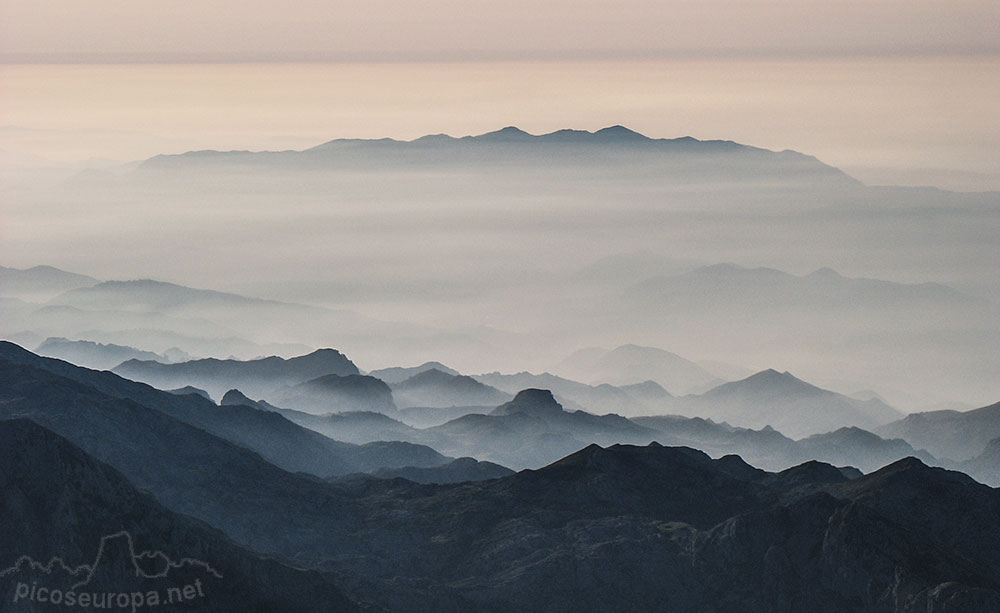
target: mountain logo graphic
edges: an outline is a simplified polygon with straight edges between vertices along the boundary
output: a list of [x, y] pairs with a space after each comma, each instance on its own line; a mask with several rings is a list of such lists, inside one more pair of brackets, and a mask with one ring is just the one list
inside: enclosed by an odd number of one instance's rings
[[70, 565], [61, 557], [53, 557], [47, 562], [40, 562], [27, 555], [22, 555], [9, 567], [0, 570], [0, 579], [14, 577], [17, 583], [8, 588], [14, 603], [48, 603], [66, 606], [131, 608], [134, 612], [142, 607], [171, 603], [177, 604], [205, 596], [204, 589], [208, 582], [222, 579], [222, 574], [205, 561], [189, 557], [174, 559], [161, 550], [147, 550], [137, 551], [131, 534], [127, 530], [102, 536], [95, 556], [90, 564]]
[[[131, 562], [136, 577], [151, 579], [167, 577], [172, 569], [194, 566], [200, 567], [219, 580], [223, 576], [206, 562], [191, 558], [184, 558], [175, 562], [162, 551], [152, 550], [136, 553], [131, 534], [125, 530], [114, 534], [103, 536], [93, 563], [89, 565], [69, 566], [59, 557], [54, 557], [46, 564], [39, 563], [29, 556], [21, 556], [12, 566], [0, 571], [0, 577], [15, 573], [26, 567], [50, 575], [56, 567], [74, 577], [82, 577], [80, 581], [70, 586], [74, 589], [86, 586], [91, 582], [104, 560], [106, 551], [124, 551]], [[144, 563], [148, 561], [159, 562], [154, 564]], [[149, 568], [159, 569], [151, 572]]]

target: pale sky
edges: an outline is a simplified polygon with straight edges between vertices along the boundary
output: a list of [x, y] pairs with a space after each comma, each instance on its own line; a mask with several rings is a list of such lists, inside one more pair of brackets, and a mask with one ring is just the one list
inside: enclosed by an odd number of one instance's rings
[[708, 54], [787, 53], [859, 54], [992, 53], [1000, 49], [1000, 4], [995, 0], [548, 0], [423, 0], [350, 2], [341, 0], [0, 0], [0, 59], [7, 62], [220, 61], [415, 59], [533, 59], [660, 56], [679, 52]]
[[623, 124], [656, 137], [722, 138], [774, 149], [788, 148], [813, 154], [869, 183], [931, 185], [962, 190], [1000, 189], [1000, 117], [995, 102], [1000, 93], [1000, 0], [507, 0], [426, 0], [350, 2], [339, 0], [0, 0], [0, 168], [106, 158], [123, 161], [194, 149], [298, 149], [339, 137], [414, 138], [428, 133], [477, 134], [513, 124], [534, 132]]

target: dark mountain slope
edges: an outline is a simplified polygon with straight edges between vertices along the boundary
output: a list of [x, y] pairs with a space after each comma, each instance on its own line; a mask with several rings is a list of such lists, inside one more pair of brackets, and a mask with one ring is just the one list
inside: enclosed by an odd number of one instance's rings
[[[137, 487], [148, 491], [169, 509], [205, 520], [237, 541], [258, 550], [273, 550], [283, 543], [304, 542], [322, 535], [329, 540], [348, 528], [341, 525], [352, 516], [342, 497], [312, 477], [284, 472], [255, 453], [155, 410], [121, 398], [114, 398], [79, 383], [36, 368], [3, 362], [3, 384], [0, 388], [0, 419], [28, 418], [74, 443], [94, 458], [112, 465]], [[336, 521], [329, 516], [335, 510]], [[351, 466], [349, 473], [359, 469]]]
[[[129, 479], [169, 505], [211, 522], [242, 544], [303, 566], [336, 571], [351, 596], [396, 610], [502, 610], [603, 611], [610, 610], [733, 611], [902, 611], [993, 610], [1000, 604], [1000, 493], [957, 473], [928, 468], [916, 460], [905, 460], [852, 482], [842, 470], [812, 462], [775, 475], [754, 469], [733, 455], [716, 460], [688, 448], [589, 446], [547, 467], [492, 480], [448, 485], [421, 485], [397, 479], [327, 483], [278, 470], [247, 451], [154, 411], [123, 400], [111, 399], [58, 377], [45, 386], [19, 384], [0, 406], [34, 403], [36, 413], [88, 448], [104, 453]], [[550, 394], [533, 390], [485, 419], [491, 424], [564, 420]], [[47, 391], [77, 397], [76, 405], [45, 398]]]
[[[362, 449], [354, 445], [332, 440], [316, 432], [295, 424], [276, 413], [247, 406], [219, 406], [197, 395], [176, 395], [125, 379], [109, 372], [92, 371], [53, 359], [41, 358], [13, 344], [0, 342], [0, 366], [3, 370], [3, 393], [38, 410], [57, 411], [61, 404], [73, 405], [77, 400], [73, 394], [84, 393], [95, 403], [110, 399], [126, 399], [139, 405], [162, 412], [181, 421], [258, 452], [268, 460], [287, 470], [308, 472], [318, 476], [326, 476], [372, 470], [380, 467], [423, 466], [437, 452], [414, 445], [385, 443], [379, 448]], [[44, 388], [49, 382], [63, 377], [80, 385], [47, 405], [34, 403], [39, 397], [52, 392]], [[30, 383], [32, 388], [20, 398], [14, 391]], [[17, 370], [16, 363], [27, 366], [28, 370]], [[14, 410], [16, 403], [4, 408]], [[30, 372], [33, 368], [44, 372]], [[447, 460], [441, 456], [439, 464]]]
[[393, 469], [380, 469], [370, 473], [373, 477], [384, 479], [401, 478], [418, 483], [435, 484], [460, 483], [470, 481], [480, 481], [504, 477], [512, 475], [514, 471], [494, 463], [477, 461], [473, 458], [464, 457], [456, 459], [440, 466], [424, 468], [416, 467], [409, 467]]
[[[360, 490], [362, 504], [380, 506], [365, 528], [373, 534], [406, 533], [409, 538], [434, 543], [429, 550], [396, 548], [391, 555], [394, 569], [421, 567], [484, 609], [543, 611], [661, 610], [680, 611], [990, 611], [1000, 603], [1000, 576], [996, 562], [1000, 532], [1000, 494], [957, 473], [928, 468], [914, 459], [901, 461], [866, 477], [850, 480], [843, 471], [816, 461], [776, 474], [756, 470], [734, 457], [712, 460], [694, 449], [651, 447], [589, 447], [547, 467], [492, 481], [422, 489], [391, 482], [369, 483]], [[382, 592], [383, 601], [402, 606], [403, 590]], [[429, 602], [446, 609], [447, 596], [430, 591]], [[388, 578], [400, 571], [379, 567], [377, 575]]]
[[[5, 611], [33, 610], [28, 601], [13, 602], [18, 581], [66, 591], [85, 576], [58, 572], [47, 574], [25, 566], [8, 573], [22, 555], [45, 564], [57, 554], [69, 565], [94, 564], [96, 552], [101, 552], [95, 568], [85, 570], [91, 579], [76, 592], [127, 592], [156, 590], [165, 596], [167, 588], [198, 582], [203, 595], [183, 610], [214, 611], [344, 611], [356, 609], [327, 574], [290, 568], [239, 547], [218, 531], [198, 521], [169, 511], [147, 494], [138, 492], [118, 471], [95, 460], [63, 438], [28, 420], [0, 421], [0, 511], [5, 534], [0, 547], [0, 582]], [[148, 562], [134, 556], [143, 551], [160, 551], [172, 562], [192, 557], [211, 568], [190, 564], [168, 569], [166, 578], [136, 578], [131, 564]]]

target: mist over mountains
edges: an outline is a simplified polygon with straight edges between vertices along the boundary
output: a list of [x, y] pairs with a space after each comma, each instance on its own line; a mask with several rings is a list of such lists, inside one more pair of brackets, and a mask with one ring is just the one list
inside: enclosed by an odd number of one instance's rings
[[[671, 332], [671, 339], [681, 345], [698, 330], [713, 329], [717, 334], [700, 336], [697, 352], [717, 347], [717, 357], [729, 346], [740, 356], [749, 342], [757, 359], [761, 348], [786, 347], [781, 363], [798, 362], [819, 381], [846, 394], [874, 390], [890, 403], [911, 410], [959, 400], [970, 406], [968, 389], [991, 389], [997, 357], [990, 344], [997, 336], [995, 304], [937, 284], [908, 285], [865, 279], [848, 279], [828, 270], [800, 277], [774, 270], [717, 265], [657, 279], [659, 299], [630, 300], [631, 307], [617, 297], [605, 304], [595, 298], [587, 308], [590, 328], [615, 330], [620, 339], [654, 334], [657, 329]], [[325, 338], [340, 338], [347, 347], [365, 346], [361, 356], [382, 361], [396, 348], [404, 364], [407, 356], [444, 357], [451, 363], [506, 363], [504, 355], [530, 343], [528, 336], [510, 331], [479, 329], [460, 334], [417, 324], [378, 321], [347, 311], [265, 300], [150, 281], [102, 282], [64, 292], [41, 304], [14, 297], [0, 301], [6, 337], [91, 367], [112, 368], [128, 358], [168, 363], [185, 361], [200, 355], [246, 358], [265, 355], [302, 355]], [[587, 348], [544, 361], [529, 356], [521, 366], [541, 361], [539, 370], [551, 370], [594, 385], [588, 394], [600, 398], [606, 409], [633, 415], [642, 414], [642, 406], [633, 406], [638, 390], [630, 398], [602, 385], [610, 383], [618, 387], [655, 382], [662, 390], [646, 389], [658, 396], [700, 394], [740, 373], [752, 373], [753, 369], [724, 363], [734, 359], [694, 361], [662, 349], [628, 343], [613, 349]], [[216, 398], [232, 387], [246, 387], [251, 394], [260, 390], [246, 385], [187, 382], [175, 384], [209, 388]], [[950, 380], [928, 397], [920, 393], [922, 378], [941, 379], [948, 375]], [[410, 406], [439, 404], [418, 394], [402, 404]], [[479, 381], [511, 395], [517, 391], [483, 376]], [[420, 374], [420, 368], [385, 375], [400, 385], [405, 374]], [[485, 403], [472, 396], [460, 405], [492, 404], [500, 398], [494, 395]], [[589, 403], [569, 394], [565, 398], [586, 408]], [[438, 361], [439, 372], [458, 373]], [[651, 318], [662, 308], [671, 318]], [[875, 360], [891, 351], [892, 362]], [[958, 383], [974, 379], [960, 394]], [[170, 386], [166, 378], [155, 383]]]
[[29, 584], [69, 591], [79, 568], [41, 569], [54, 555], [98, 570], [95, 587], [166, 592], [171, 581], [203, 581], [208, 595], [191, 610], [784, 611], [978, 612], [1000, 610], [1000, 283], [998, 194], [867, 186], [811, 156], [719, 140], [659, 139], [616, 126], [533, 135], [513, 126], [478, 136], [429, 135], [412, 141], [337, 139], [298, 152], [203, 151], [157, 156], [120, 171], [91, 173], [63, 184], [7, 190], [12, 227], [39, 229], [3, 242], [17, 268], [0, 267], [0, 521], [13, 536], [0, 545], [0, 609], [38, 610]]
[[[1000, 602], [994, 539], [1000, 508], [997, 490], [905, 455], [862, 476], [859, 470], [810, 461], [777, 473], [760, 470], [731, 455], [711, 456], [689, 447], [586, 445], [545, 467], [515, 473], [472, 459], [369, 468], [368, 477], [344, 475], [369, 457], [396, 458], [399, 451], [370, 451], [320, 436], [344, 461], [339, 478], [321, 479], [282, 470], [264, 458], [289, 462], [273, 450], [302, 449], [306, 439], [282, 415], [288, 412], [232, 392], [220, 407], [195, 394], [178, 396], [100, 372], [40, 357], [8, 343], [0, 344], [0, 402], [5, 478], [23, 491], [22, 504], [2, 508], [4, 521], [27, 529], [39, 519], [61, 525], [67, 515], [84, 519], [72, 536], [54, 532], [46, 542], [20, 539], [2, 550], [10, 559], [28, 552], [36, 559], [57, 542], [69, 556], [96, 548], [106, 525], [126, 528], [162, 549], [187, 552], [225, 571], [209, 584], [209, 597], [232, 599], [235, 590], [251, 589], [254, 599], [288, 598], [285, 610], [349, 610], [359, 603], [390, 608], [573, 610], [620, 610], [664, 605], [691, 612], [711, 605], [720, 610], [801, 610], [821, 605], [832, 611], [854, 610], [858, 601], [871, 610], [903, 611], [914, 601], [927, 611], [986, 610]], [[523, 430], [509, 441], [531, 444], [533, 427], [548, 450], [566, 440], [566, 427], [580, 437], [663, 437], [752, 433], [708, 421], [674, 417], [639, 424], [620, 417], [566, 412], [547, 390], [528, 389], [483, 416], [472, 415], [426, 431], [439, 438], [456, 429], [463, 444], [494, 435], [497, 427]], [[853, 438], [868, 441], [868, 462], [878, 436], [856, 430], [831, 433], [830, 450], [845, 451]], [[273, 560], [249, 563], [244, 548], [268, 554]], [[882, 441], [901, 455], [913, 450], [900, 441]], [[824, 443], [814, 436], [798, 443], [818, 452]], [[188, 514], [222, 530], [209, 533]], [[163, 525], [173, 526], [166, 541], [157, 536]], [[116, 520], [119, 508], [127, 510], [128, 523]], [[46, 484], [45, 495], [25, 484]], [[227, 610], [225, 603], [205, 610]]]
[[[771, 151], [732, 142], [649, 138], [619, 126], [594, 132], [567, 130], [535, 136], [512, 127], [473, 137], [430, 136], [412, 141], [336, 140], [298, 152], [199, 152], [153, 157], [136, 168], [82, 185], [19, 191], [18, 218], [25, 224], [70, 195], [79, 206], [70, 215], [88, 240], [42, 235], [28, 243], [9, 243], [20, 261], [70, 249], [87, 254], [68, 268], [110, 279], [160, 278], [94, 284], [76, 277], [41, 294], [7, 282], [3, 291], [4, 336], [35, 347], [50, 336], [126, 346], [161, 354], [175, 347], [194, 357], [296, 356], [321, 346], [339, 346], [367, 369], [440, 361], [466, 373], [548, 371], [591, 383], [631, 384], [653, 379], [673, 395], [705, 391], [712, 381], [661, 381], [650, 373], [635, 382], [560, 365], [582, 348], [636, 346], [660, 348], [697, 364], [729, 363], [753, 373], [769, 367], [798, 374], [844, 394], [873, 389], [893, 404], [913, 410], [953, 401], [979, 407], [997, 397], [1000, 280], [993, 237], [1000, 232], [996, 194], [866, 186], [807, 154]], [[134, 265], [98, 248], [103, 230], [92, 220], [122, 210], [116, 241]], [[165, 260], [154, 255], [172, 247], [214, 263], [209, 269], [188, 258]]]
[[[796, 577], [797, 586], [780, 597], [790, 612], [822, 600], [830, 610], [849, 610], [866, 593], [872, 610], [905, 610], [899, 596], [936, 611], [947, 605], [986, 611], [1000, 600], [1000, 584], [982, 540], [995, 538], [991, 531], [977, 533], [976, 543], [951, 528], [953, 521], [996, 527], [1000, 512], [996, 491], [960, 473], [928, 468], [927, 463], [959, 468], [995, 485], [996, 440], [967, 462], [939, 458], [903, 439], [886, 439], [854, 426], [795, 440], [770, 427], [743, 428], [701, 417], [664, 415], [635, 418], [565, 409], [548, 389], [521, 389], [513, 399], [482, 411], [457, 405], [487, 387], [473, 378], [436, 369], [441, 363], [387, 370], [393, 386], [360, 372], [346, 355], [330, 348], [292, 359], [196, 360], [175, 364], [130, 360], [115, 369], [159, 377], [162, 383], [253, 384], [279, 402], [286, 391], [328, 380], [371, 379], [389, 395], [430, 387], [441, 404], [461, 415], [434, 426], [406, 425], [406, 411], [369, 412], [368, 397], [312, 398], [314, 412], [302, 412], [228, 390], [219, 406], [194, 389], [161, 392], [147, 385], [34, 354], [6, 341], [0, 345], [0, 437], [11, 427], [55, 441], [61, 457], [79, 454], [92, 472], [115, 470], [172, 512], [191, 515], [221, 529], [236, 545], [275, 556], [277, 565], [258, 570], [271, 579], [288, 572], [282, 564], [314, 571], [285, 578], [297, 595], [288, 601], [316, 610], [348, 610], [359, 602], [388, 607], [547, 609], [558, 604], [568, 610], [649, 606], [666, 599], [682, 610], [698, 610], [710, 603], [725, 610], [765, 609], [774, 601], [773, 585]], [[817, 424], [851, 400], [771, 369], [695, 396], [673, 397], [657, 384], [595, 387], [550, 375], [490, 375], [500, 382], [549, 380], [571, 393], [602, 388], [635, 395], [635, 402], [685, 402], [709, 411], [714, 398], [737, 418], [760, 416], [760, 407], [795, 407], [799, 418]], [[669, 583], [642, 579], [625, 595], [606, 601], [600, 594], [623, 582], [625, 572], [674, 577]], [[876, 533], [902, 549], [901, 557], [871, 559], [888, 550], [859, 544], [853, 533], [870, 535]], [[126, 504], [113, 497], [76, 497], [67, 498], [75, 514], [97, 504], [107, 512]], [[218, 557], [224, 566], [235, 552], [193, 535], [199, 555]], [[38, 510], [3, 511], [5, 521], [25, 527], [43, 514]], [[989, 407], [967, 414], [987, 434], [997, 413]], [[51, 476], [19, 471], [15, 483], [51, 483]], [[912, 434], [913, 415], [883, 427]], [[778, 561], [757, 572], [764, 546]], [[32, 454], [16, 444], [7, 448], [33, 466]], [[918, 554], [929, 547], [939, 553], [932, 564]], [[149, 532], [145, 519], [128, 524], [133, 531]], [[871, 595], [865, 586], [874, 579], [885, 586]], [[235, 588], [211, 583], [220, 598]], [[871, 412], [891, 419], [892, 408]], [[278, 597], [271, 589], [254, 598]]]

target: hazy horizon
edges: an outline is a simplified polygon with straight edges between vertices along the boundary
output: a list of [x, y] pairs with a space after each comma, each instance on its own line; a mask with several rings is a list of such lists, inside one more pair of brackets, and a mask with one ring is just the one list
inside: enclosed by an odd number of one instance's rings
[[[3, 201], [0, 264], [24, 268], [44, 263], [106, 279], [153, 278], [189, 286], [344, 309], [402, 327], [353, 337], [344, 329], [261, 331], [255, 342], [338, 346], [376, 367], [416, 359], [444, 359], [468, 369], [545, 368], [572, 351], [592, 345], [649, 344], [695, 358], [791, 370], [807, 378], [905, 389], [909, 396], [980, 403], [991, 399], [996, 305], [1000, 298], [1000, 267], [996, 259], [996, 194], [1000, 193], [1000, 51], [989, 25], [996, 8], [983, 1], [808, 4], [714, 0], [704, 3], [527, 3], [459, 10], [444, 0], [420, 5], [377, 5], [360, 12], [347, 4], [298, 2], [280, 10], [267, 3], [170, 7], [153, 2], [106, 0], [87, 6], [61, 0], [0, 0], [0, 197]], [[869, 186], [923, 186], [978, 194], [855, 188], [852, 182], [787, 183], [780, 156], [755, 168], [775, 185], [757, 185], [722, 161], [700, 169], [660, 159], [588, 170], [575, 156], [518, 162], [521, 151], [497, 167], [442, 160], [418, 170], [367, 154], [316, 173], [291, 165], [248, 176], [238, 169], [180, 168], [158, 176], [136, 171], [136, 161], [195, 150], [301, 151], [335, 139], [414, 139], [430, 134], [479, 135], [513, 125], [535, 135], [569, 129], [594, 131], [619, 124], [653, 138], [695, 137], [812, 156]], [[724, 283], [709, 289], [663, 278], [723, 262], [790, 272], [807, 293], [810, 272], [831, 267], [846, 277], [904, 284], [943, 283], [980, 306], [908, 302], [900, 314], [856, 289], [791, 306], [800, 296], [763, 275], [734, 296]], [[769, 295], [752, 313], [672, 299], [669, 288], [738, 303]], [[51, 320], [36, 329], [115, 338], [112, 330]], [[417, 340], [430, 329], [437, 340], [422, 348]], [[949, 357], [939, 365], [927, 353], [935, 347]], [[80, 28], [98, 6], [103, 18]]]
[[594, 130], [618, 123], [653, 137], [720, 139], [776, 150], [791, 149], [817, 157], [871, 185], [927, 185], [961, 191], [1000, 190], [1000, 154], [993, 145], [1000, 137], [1000, 114], [991, 102], [1000, 98], [1000, 83], [991, 76], [1000, 71], [1000, 55], [951, 57], [887, 57], [784, 59], [717, 59], [499, 62], [495, 61], [342, 63], [51, 65], [0, 65], [0, 127], [5, 185], [17, 181], [20, 169], [101, 167], [190, 150], [274, 150], [307, 148], [335, 138], [393, 138], [407, 140], [438, 132], [459, 136], [484, 133], [512, 124], [535, 134], [570, 128]]

